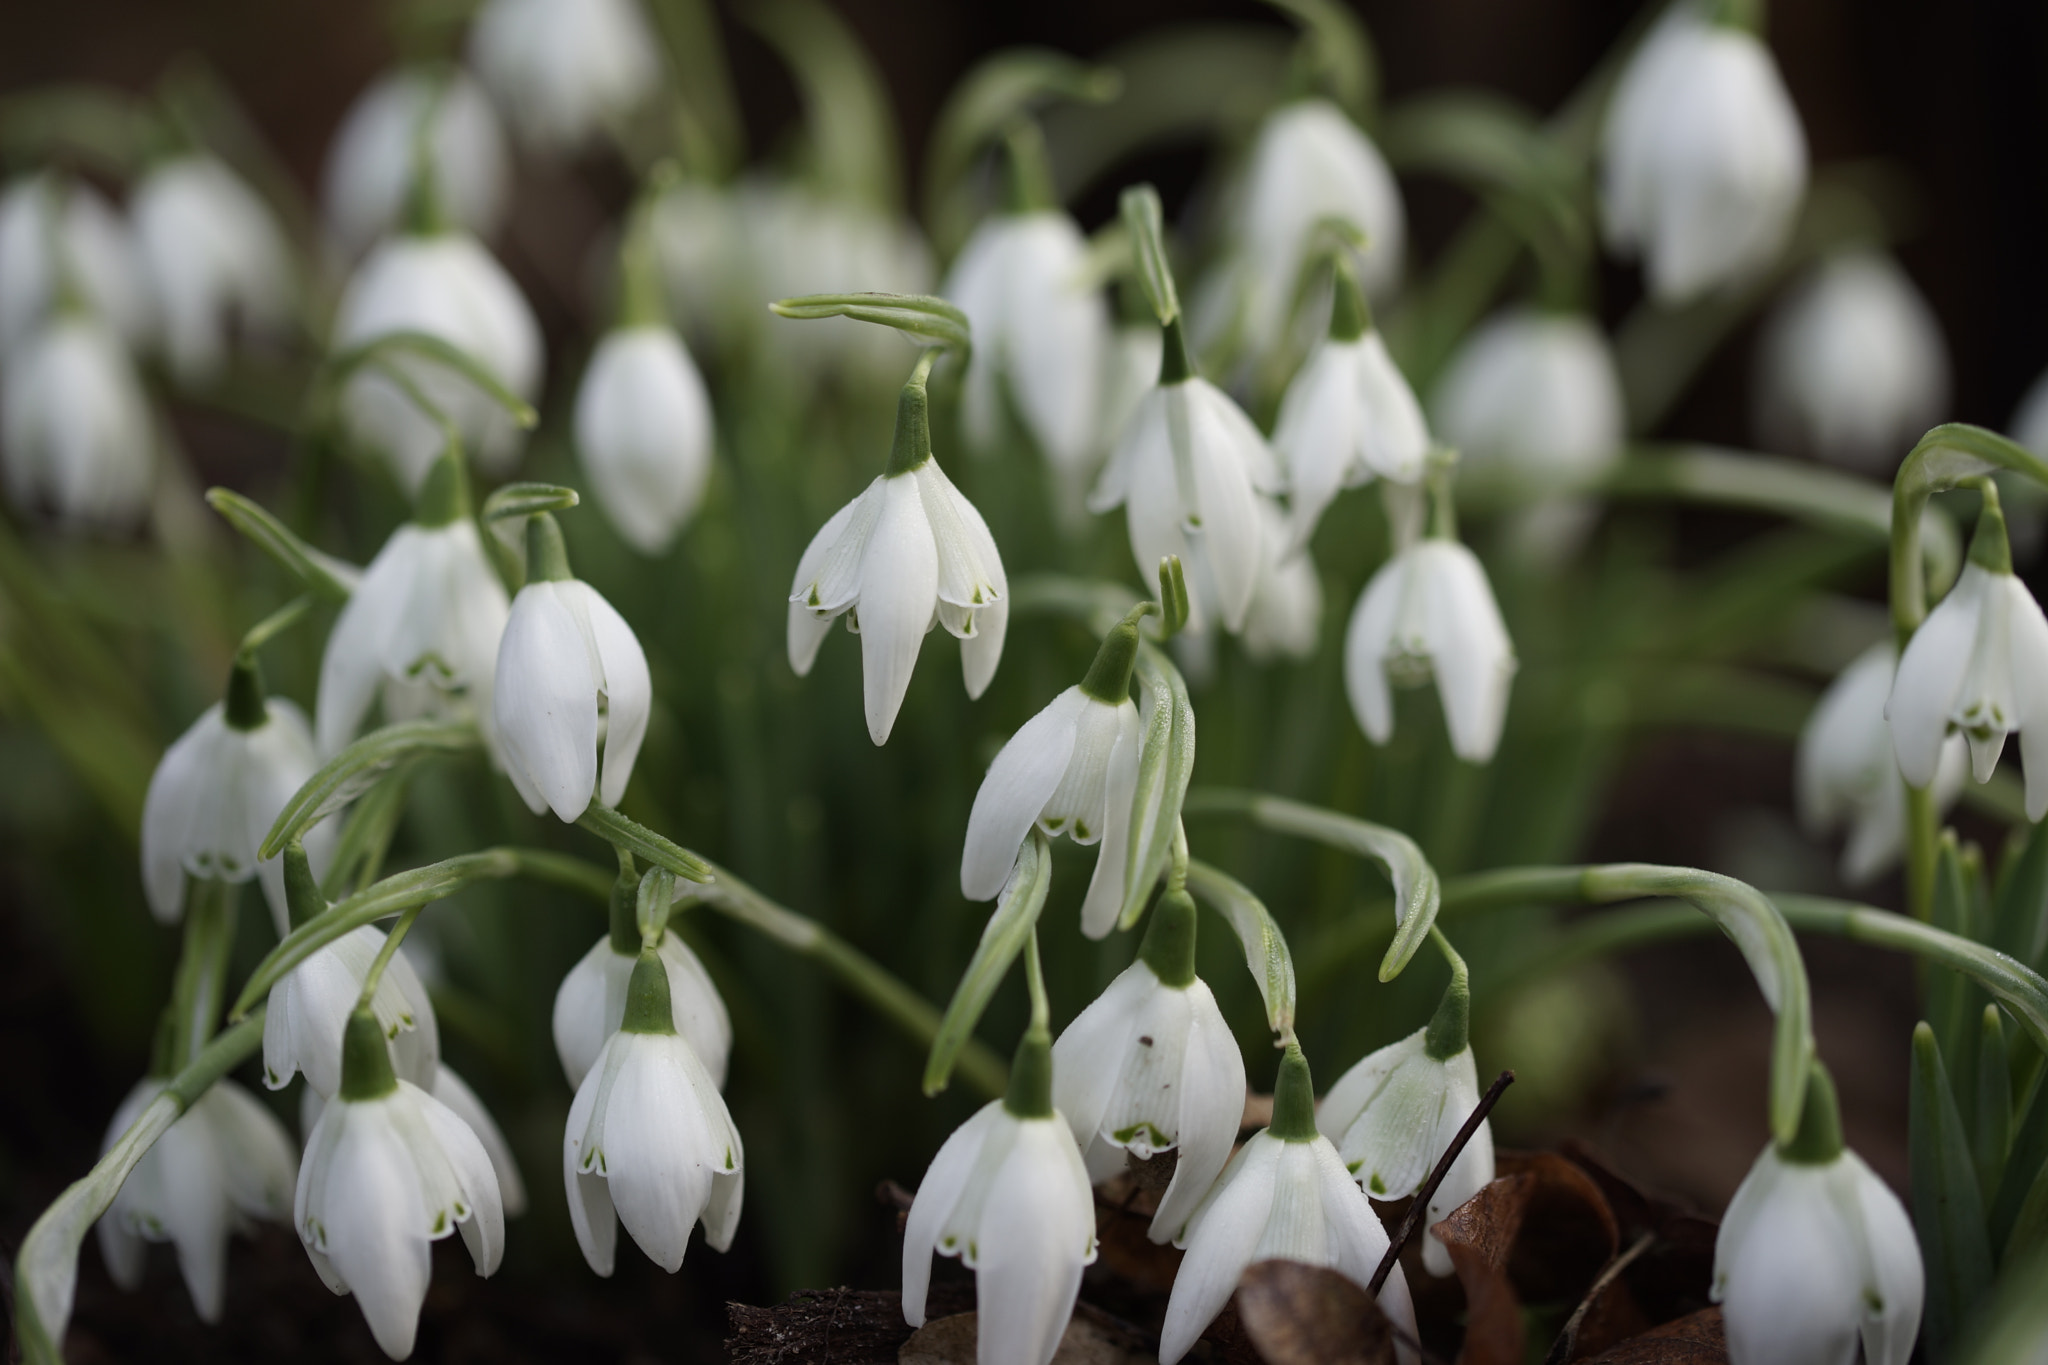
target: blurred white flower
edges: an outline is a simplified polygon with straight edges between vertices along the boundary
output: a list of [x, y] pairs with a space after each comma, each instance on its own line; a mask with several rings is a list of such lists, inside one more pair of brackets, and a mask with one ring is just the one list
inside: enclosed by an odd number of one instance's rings
[[[344, 1036], [371, 967], [386, 941], [386, 934], [373, 926], [361, 926], [310, 955], [272, 988], [264, 1023], [264, 1082], [269, 1089], [283, 1089], [296, 1074], [303, 1074], [311, 1091], [330, 1099], [342, 1085]], [[381, 975], [371, 1007], [390, 1049], [391, 1065], [399, 1077], [430, 1091], [436, 1087], [439, 1065], [438, 1025], [430, 997], [405, 953], [395, 953]]]
[[288, 323], [295, 289], [290, 256], [281, 228], [263, 200], [225, 164], [208, 154], [189, 154], [158, 165], [142, 180], [133, 197], [132, 214], [139, 256], [153, 290], [162, 345], [171, 367], [185, 383], [205, 382], [217, 372], [227, 352], [232, 324], [238, 322], [248, 333], [277, 333]]
[[[508, 1143], [492, 1116], [467, 1084], [444, 1061], [437, 1068], [431, 1085], [422, 1087], [473, 1131], [485, 1150], [499, 1186], [505, 1217], [521, 1216], [526, 1210], [527, 1198], [522, 1176]], [[310, 1084], [301, 1089], [300, 1104], [301, 1130], [309, 1139], [329, 1101]], [[414, 941], [409, 938], [399, 956], [410, 956]]]
[[1431, 413], [1439, 437], [1460, 451], [1460, 482], [1492, 486], [1510, 495], [1536, 495], [1588, 482], [1613, 465], [1620, 456], [1626, 422], [1620, 380], [1606, 339], [1591, 320], [1577, 315], [1515, 310], [1495, 316], [1474, 332], [1453, 357], [1433, 394]]
[[453, 226], [480, 237], [490, 237], [498, 228], [505, 205], [509, 176], [508, 159], [497, 117], [481, 88], [460, 70], [415, 68], [390, 71], [363, 92], [351, 106], [332, 144], [324, 172], [323, 200], [328, 232], [340, 253], [351, 258], [400, 225], [415, 176], [424, 120], [433, 121], [423, 133], [441, 208]]
[[[544, 360], [540, 328], [518, 287], [480, 242], [458, 231], [427, 235], [403, 234], [383, 240], [359, 266], [340, 300], [332, 339], [335, 350], [348, 350], [397, 332], [424, 332], [463, 352], [517, 396], [530, 400], [537, 392]], [[373, 367], [364, 367], [348, 380], [342, 396], [342, 413], [352, 436], [386, 458], [404, 490], [415, 492], [445, 444], [445, 432], [398, 383]], [[458, 427], [465, 445], [488, 471], [503, 472], [514, 463], [524, 436], [499, 403], [462, 374], [419, 353], [407, 351], [387, 358]]]
[[1113, 452], [1127, 426], [1147, 396], [1157, 384], [1163, 352], [1163, 335], [1159, 326], [1147, 321], [1117, 327], [1105, 353], [1105, 374], [1100, 389], [1101, 398], [1095, 436], [1097, 456]]
[[1921, 434], [1943, 417], [1949, 390], [1949, 362], [1939, 324], [1927, 302], [1889, 254], [1852, 249], [1824, 261], [1775, 308], [1758, 352], [1755, 387], [1757, 427], [1771, 442], [1876, 474], [1888, 473]]
[[[226, 1079], [215, 1082], [139, 1159], [97, 1225], [98, 1243], [112, 1279], [129, 1292], [141, 1287], [147, 1242], [172, 1242], [198, 1317], [211, 1325], [222, 1320], [227, 1242], [230, 1232], [247, 1231], [251, 1219], [289, 1221], [297, 1165], [290, 1137], [278, 1120], [244, 1088]], [[166, 1086], [163, 1078], [140, 1081], [114, 1113], [100, 1151], [107, 1153]]]
[[773, 354], [804, 378], [817, 379], [835, 371], [850, 371], [860, 380], [878, 382], [898, 374], [911, 351], [900, 333], [844, 318], [798, 321], [774, 317], [760, 307], [761, 300], [850, 291], [928, 293], [934, 277], [930, 251], [913, 223], [865, 205], [822, 195], [795, 184], [757, 179], [741, 182], [732, 205], [740, 265], [734, 273], [741, 327], [766, 329], [765, 338]]
[[1263, 562], [1242, 634], [1242, 642], [1249, 657], [1262, 662], [1280, 658], [1305, 660], [1315, 655], [1324, 607], [1320, 576], [1307, 548], [1289, 549], [1291, 535], [1286, 516], [1270, 498], [1258, 499], [1264, 526], [1261, 538]]
[[735, 193], [721, 185], [686, 179], [664, 190], [649, 209], [647, 222], [672, 318], [700, 353], [728, 341], [735, 333], [766, 325], [756, 315], [761, 297], [773, 297], [753, 292], [753, 267]]
[[628, 543], [649, 556], [661, 554], [696, 511], [709, 475], [713, 432], [710, 401], [698, 370], [678, 334], [666, 325], [642, 325], [614, 329], [599, 342], [579, 388], [574, 417], [577, 447], [601, 508]]
[[[607, 934], [564, 977], [554, 1001], [552, 1017], [553, 1038], [570, 1087], [580, 1087], [609, 1038], [618, 1031], [624, 1018], [628, 988], [639, 951], [619, 952]], [[702, 963], [677, 934], [664, 933], [658, 952], [666, 969], [675, 1031], [688, 1043], [716, 1087], [723, 1087], [732, 1039], [729, 1013]]]
[[1606, 237], [1619, 253], [1644, 257], [1651, 294], [1663, 304], [1682, 304], [1712, 289], [1753, 276], [1777, 258], [1804, 197], [1809, 165], [1800, 119], [1769, 51], [1754, 33], [1706, 18], [1702, 6], [1682, 1], [1673, 5], [1632, 58], [1612, 96], [1602, 133], [1602, 214]]
[[62, 314], [27, 338], [11, 354], [0, 387], [0, 449], [9, 499], [23, 512], [49, 507], [64, 523], [121, 526], [137, 522], [148, 508], [155, 479], [155, 434], [148, 400], [127, 352], [114, 332], [94, 318]]
[[100, 194], [89, 186], [51, 174], [40, 173], [12, 181], [0, 196], [0, 356], [9, 358], [58, 314], [67, 285], [79, 303], [130, 347], [143, 345], [153, 325], [149, 297], [128, 226]]
[[1516, 665], [1514, 650], [1482, 565], [1469, 549], [1454, 540], [1429, 537], [1396, 554], [1375, 573], [1358, 600], [1347, 631], [1344, 666], [1347, 691], [1361, 727], [1375, 744], [1385, 744], [1393, 730], [1392, 684], [1417, 685], [1434, 677], [1455, 754], [1471, 763], [1489, 762], [1499, 742]]
[[662, 76], [659, 41], [636, 0], [487, 0], [473, 21], [468, 56], [522, 140], [537, 151], [573, 153], [636, 110], [653, 93]]
[[[1866, 884], [1897, 863], [1904, 849], [1906, 837], [1905, 793], [1885, 712], [1893, 684], [1897, 654], [1890, 641], [1880, 641], [1854, 660], [1821, 696], [1802, 731], [1796, 756], [1795, 783], [1800, 819], [1811, 835], [1825, 835], [1846, 824], [1849, 832], [1839, 867], [1842, 880], [1853, 886]], [[1937, 809], [1945, 812], [1960, 792], [1968, 770], [1966, 744], [1959, 734], [1944, 739], [1933, 785]]]

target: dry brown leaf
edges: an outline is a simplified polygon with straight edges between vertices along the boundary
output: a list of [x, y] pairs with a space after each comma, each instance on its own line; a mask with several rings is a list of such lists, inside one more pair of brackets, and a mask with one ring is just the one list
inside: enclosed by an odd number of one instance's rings
[[1729, 1365], [1721, 1313], [1718, 1308], [1708, 1308], [1652, 1329], [1621, 1343], [1589, 1361], [1586, 1365]]
[[1235, 1301], [1242, 1328], [1267, 1365], [1392, 1365], [1395, 1358], [1393, 1328], [1375, 1300], [1366, 1290], [1335, 1270], [1294, 1261], [1270, 1260], [1250, 1264], [1239, 1281]]

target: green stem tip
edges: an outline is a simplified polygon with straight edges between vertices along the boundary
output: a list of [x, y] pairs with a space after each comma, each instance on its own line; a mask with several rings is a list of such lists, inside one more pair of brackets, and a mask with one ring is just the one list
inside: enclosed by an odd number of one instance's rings
[[530, 517], [527, 528], [527, 570], [529, 582], [554, 581], [567, 581], [573, 578], [563, 537], [558, 523], [551, 513], [541, 512]]
[[358, 1007], [350, 1016], [344, 1031], [341, 1080], [338, 1098], [345, 1101], [366, 1101], [381, 1098], [394, 1092], [397, 1084], [383, 1027], [369, 1008]]
[[1333, 259], [1333, 300], [1328, 335], [1331, 341], [1342, 343], [1355, 342], [1373, 327], [1370, 308], [1346, 252], [1340, 250]]
[[644, 947], [639, 953], [629, 982], [624, 1017], [620, 1030], [629, 1033], [663, 1035], [675, 1033], [668, 971], [657, 950]]
[[430, 468], [415, 502], [414, 523], [425, 528], [444, 527], [469, 517], [472, 511], [469, 483], [459, 437], [451, 431], [449, 441]]
[[2012, 575], [2013, 566], [2006, 524], [1996, 484], [1989, 477], [1970, 481], [1978, 486], [1983, 502], [1968, 553], [1969, 560], [1990, 573]]
[[1290, 1142], [1312, 1141], [1317, 1135], [1315, 1120], [1315, 1098], [1310, 1068], [1298, 1043], [1290, 1042], [1285, 1049], [1275, 1081], [1273, 1115], [1268, 1130], [1273, 1137]]
[[1147, 601], [1135, 607], [1105, 635], [1097, 654], [1080, 685], [1082, 692], [1098, 700], [1115, 706], [1128, 700], [1140, 638], [1139, 625], [1143, 618], [1158, 611], [1157, 604]]
[[1836, 1092], [1826, 1067], [1816, 1057], [1810, 1064], [1806, 1097], [1802, 1107], [1798, 1131], [1790, 1142], [1778, 1145], [1780, 1158], [1792, 1164], [1821, 1165], [1835, 1161], [1840, 1155], [1844, 1146]]
[[328, 904], [310, 867], [309, 858], [301, 839], [294, 838], [287, 845], [282, 856], [282, 865], [288, 917], [290, 928], [296, 930], [326, 910]]
[[268, 720], [266, 694], [259, 662], [252, 652], [238, 652], [232, 664], [224, 702], [224, 719], [231, 728], [245, 732], [261, 728]]
[[1451, 970], [1450, 981], [1426, 1029], [1424, 1043], [1425, 1054], [1434, 1060], [1446, 1061], [1468, 1049], [1471, 1002], [1468, 971], [1465, 963], [1441, 932], [1433, 927], [1430, 935], [1448, 960]]
[[1046, 1028], [1035, 1026], [1027, 1029], [1016, 1050], [1003, 1103], [1007, 1112], [1020, 1119], [1043, 1119], [1053, 1117], [1051, 1037]]
[[1196, 981], [1197, 914], [1193, 899], [1185, 890], [1170, 889], [1162, 893], [1154, 909], [1139, 951], [1139, 956], [1166, 987], [1185, 989]]
[[1163, 342], [1161, 364], [1158, 382], [1162, 386], [1180, 383], [1195, 377], [1196, 371], [1189, 352], [1182, 318], [1178, 314], [1162, 326]]
[[930, 370], [940, 351], [931, 347], [922, 353], [901, 391], [891, 453], [884, 475], [895, 476], [913, 472], [932, 457], [927, 386]]
[[609, 938], [611, 950], [618, 955], [637, 957], [642, 946], [638, 923], [637, 908], [640, 877], [631, 869], [629, 859], [622, 859], [621, 869], [612, 889], [609, 906]]

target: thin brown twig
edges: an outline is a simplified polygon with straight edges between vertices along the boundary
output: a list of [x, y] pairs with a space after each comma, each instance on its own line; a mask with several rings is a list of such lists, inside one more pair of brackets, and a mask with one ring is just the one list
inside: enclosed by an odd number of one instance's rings
[[1545, 1360], [1545, 1365], [1559, 1365], [1569, 1356], [1578, 1332], [1595, 1301], [1622, 1273], [1651, 1247], [1655, 1240], [1655, 1233], [1645, 1232], [1629, 1247], [1611, 1260], [1589, 1288], [1554, 1342]]
[[1503, 1070], [1480, 1101], [1445, 1151], [1412, 1202], [1368, 1286], [1369, 1293], [1377, 1296], [1397, 1263], [1402, 1249], [1415, 1231], [1436, 1191], [1463, 1150], [1501, 1095], [1515, 1079], [1513, 1070]]

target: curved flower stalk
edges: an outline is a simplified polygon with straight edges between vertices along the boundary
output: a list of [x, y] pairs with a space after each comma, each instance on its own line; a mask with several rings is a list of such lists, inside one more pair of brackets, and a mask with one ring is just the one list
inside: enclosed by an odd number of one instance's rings
[[184, 383], [202, 383], [216, 375], [227, 353], [231, 323], [239, 322], [246, 333], [275, 334], [287, 325], [293, 303], [292, 261], [280, 225], [264, 201], [226, 165], [210, 155], [191, 154], [163, 163], [151, 171], [136, 188], [132, 208], [137, 253], [154, 292], [161, 344], [174, 371]]
[[[1318, 1129], [1334, 1143], [1345, 1165], [1370, 1197], [1391, 1201], [1417, 1194], [1480, 1103], [1476, 1067], [1469, 1040], [1470, 991], [1465, 966], [1440, 935], [1433, 935], [1452, 961], [1452, 981], [1429, 1025], [1361, 1059], [1331, 1087], [1315, 1117]], [[1495, 1163], [1490, 1121], [1482, 1120], [1429, 1200], [1427, 1222], [1433, 1226], [1484, 1188], [1495, 1176]], [[1447, 1249], [1432, 1231], [1426, 1238], [1422, 1260], [1432, 1275], [1447, 1276], [1453, 1269]]]
[[488, 737], [496, 659], [511, 607], [505, 588], [489, 561], [470, 508], [466, 476], [458, 450], [443, 453], [422, 488], [414, 520], [397, 528], [372, 560], [338, 616], [323, 652], [316, 709], [316, 730], [321, 752], [333, 756], [357, 735], [373, 702], [380, 699], [387, 722], [442, 715], [475, 717]]
[[0, 466], [9, 500], [23, 513], [47, 508], [68, 525], [131, 526], [147, 512], [156, 479], [155, 432], [149, 403], [130, 357], [116, 333], [95, 317], [67, 312], [34, 330], [8, 352], [8, 365], [0, 385]]
[[1244, 1109], [1245, 1075], [1242, 1054], [1207, 985], [1195, 974], [1196, 909], [1186, 891], [1170, 889], [1159, 900], [1136, 960], [1076, 1017], [1053, 1045], [1054, 1100], [1085, 1156], [1090, 1179], [1100, 1183], [1124, 1168], [1127, 1156], [1142, 1161], [1168, 1150], [1176, 1151], [1175, 1171], [1149, 1227], [1152, 1241], [1168, 1242], [1187, 1221], [1228, 1161]]
[[[1906, 797], [1885, 713], [1896, 670], [1897, 650], [1888, 640], [1872, 646], [1847, 667], [1822, 695], [1801, 733], [1795, 767], [1795, 788], [1801, 820], [1811, 834], [1824, 835], [1846, 824], [1849, 833], [1840, 864], [1840, 876], [1850, 886], [1866, 884], [1896, 864], [1904, 851], [1907, 834]], [[1946, 810], [1960, 793], [1968, 770], [1966, 743], [1960, 735], [1950, 735], [1943, 741], [1933, 784], [1937, 809]]]
[[[537, 321], [515, 283], [479, 241], [457, 230], [439, 231], [430, 223], [380, 242], [357, 268], [338, 305], [332, 343], [337, 351], [360, 347], [398, 332], [424, 332], [467, 354], [510, 392], [528, 400], [537, 392], [543, 365], [543, 344]], [[522, 443], [521, 429], [496, 398], [443, 364], [414, 353], [383, 359], [396, 375], [374, 366], [361, 367], [345, 382], [340, 409], [350, 435], [385, 458], [403, 488], [416, 492], [448, 438], [441, 421], [420, 406], [424, 400], [453, 425], [484, 467], [501, 473], [515, 461]]]
[[39, 173], [12, 181], [0, 196], [0, 356], [13, 360], [19, 347], [61, 315], [67, 292], [129, 348], [144, 344], [153, 325], [149, 296], [129, 229], [115, 209], [93, 187], [55, 174]]
[[1756, 426], [1771, 441], [1877, 474], [1888, 472], [1899, 452], [1943, 416], [1949, 393], [1949, 359], [1939, 323], [1927, 302], [1892, 256], [1868, 249], [1850, 249], [1821, 262], [1774, 311], [1758, 353], [1756, 368]]
[[652, 684], [644, 653], [630, 626], [597, 591], [571, 575], [559, 528], [550, 513], [531, 516], [528, 525], [528, 581], [514, 600], [498, 652], [492, 718], [508, 777], [535, 815], [551, 808], [565, 823], [574, 823], [593, 801], [615, 808], [624, 794], [646, 730], [652, 702]]
[[1308, 547], [1290, 548], [1292, 533], [1286, 516], [1273, 500], [1261, 497], [1263, 566], [1259, 574], [1241, 638], [1248, 656], [1262, 662], [1278, 658], [1305, 660], [1314, 656], [1318, 646], [1324, 606], [1321, 579]]
[[353, 257], [402, 224], [422, 142], [435, 170], [435, 185], [441, 208], [453, 227], [478, 237], [490, 237], [498, 228], [507, 197], [509, 162], [497, 115], [479, 85], [458, 68], [411, 68], [387, 72], [355, 99], [335, 136], [325, 167], [322, 193], [328, 236], [341, 255]]
[[803, 379], [813, 382], [840, 372], [856, 383], [879, 383], [900, 373], [903, 353], [900, 341], [849, 321], [832, 320], [794, 327], [760, 315], [759, 300], [843, 291], [919, 294], [929, 290], [935, 273], [929, 247], [913, 223], [868, 204], [794, 183], [760, 179], [742, 182], [731, 205], [735, 258], [728, 268], [737, 289], [732, 295], [736, 323]]
[[864, 709], [871, 739], [878, 746], [888, 741], [926, 632], [939, 623], [960, 640], [964, 680], [970, 698], [981, 696], [1000, 661], [1009, 612], [1007, 579], [995, 544], [981, 515], [944, 474], [931, 453], [926, 381], [935, 351], [926, 352], [902, 390], [889, 468], [819, 530], [799, 560], [791, 589], [787, 634], [788, 659], [798, 676], [807, 675], [833, 619], [844, 614], [862, 639]]
[[[97, 1226], [99, 1247], [114, 1281], [129, 1292], [141, 1287], [147, 1242], [172, 1241], [196, 1314], [209, 1325], [220, 1322], [224, 1300], [227, 1239], [231, 1232], [246, 1231], [250, 1220], [289, 1221], [297, 1166], [291, 1139], [277, 1119], [247, 1091], [230, 1080], [219, 1080], [179, 1117], [138, 1161]], [[113, 1115], [100, 1152], [109, 1153], [167, 1084], [160, 1078], [140, 1081]]]
[[[1160, 1365], [1176, 1365], [1233, 1295], [1245, 1268], [1255, 1260], [1286, 1259], [1330, 1267], [1365, 1288], [1388, 1250], [1390, 1239], [1329, 1139], [1316, 1131], [1312, 1080], [1299, 1046], [1289, 1044], [1276, 1082], [1273, 1123], [1243, 1145], [1174, 1241], [1187, 1250], [1175, 1278], [1161, 1335]], [[1403, 1271], [1397, 1265], [1377, 1297], [1389, 1320], [1412, 1339], [1416, 1330], [1414, 1312]]]
[[490, 0], [477, 14], [470, 33], [469, 57], [522, 141], [542, 152], [569, 153], [582, 149], [600, 133], [615, 128], [650, 98], [661, 78], [660, 43], [636, 0]]
[[1603, 130], [1602, 216], [1606, 235], [1617, 252], [1644, 257], [1650, 290], [1659, 301], [1673, 306], [1758, 273], [1775, 259], [1788, 236], [1806, 188], [1809, 157], [1799, 117], [1769, 51], [1754, 32], [1706, 16], [1707, 6], [1683, 3], [1672, 6], [1631, 60], [1613, 94]]
[[1538, 494], [1576, 487], [1597, 477], [1620, 459], [1626, 421], [1620, 380], [1607, 339], [1590, 319], [1574, 314], [1512, 310], [1483, 323], [1452, 359], [1432, 397], [1431, 412], [1439, 437], [1460, 451], [1460, 479], [1493, 486], [1510, 495]]
[[[625, 1016], [631, 978], [640, 954], [636, 930], [628, 938], [632, 946], [622, 951], [618, 934], [607, 935], [591, 948], [565, 976], [555, 998], [552, 1015], [553, 1039], [570, 1087], [580, 1087]], [[732, 1039], [732, 1025], [724, 1003], [703, 964], [677, 934], [665, 932], [656, 952], [667, 974], [673, 1029], [688, 1044], [716, 1088], [723, 1087]]]
[[1900, 771], [1911, 786], [1924, 789], [1936, 780], [1945, 740], [1953, 729], [1967, 737], [1975, 780], [1988, 782], [2010, 733], [2020, 733], [2028, 818], [2037, 821], [2048, 812], [2048, 619], [2023, 582], [2014, 575], [1996, 485], [1982, 480], [1984, 505], [1965, 567], [1951, 591], [1914, 632], [1901, 657], [1886, 712]]
[[1137, 791], [1143, 725], [1129, 691], [1139, 643], [1138, 622], [1151, 605], [1135, 609], [1108, 633], [1083, 682], [1065, 690], [1012, 736], [989, 766], [970, 812], [961, 865], [961, 893], [972, 901], [995, 899], [1008, 883], [1019, 849], [1035, 824], [1050, 838], [1068, 834], [1078, 845], [1099, 844], [1101, 849], [1081, 912], [1083, 931], [1100, 939], [1116, 924], [1124, 899], [1130, 828]]
[[740, 1217], [744, 1180], [742, 1143], [716, 1086], [688, 1042], [675, 1032], [667, 966], [653, 948], [643, 949], [632, 971], [622, 1027], [610, 1037], [579, 1085], [566, 1125], [563, 1166], [572, 1223], [585, 1258], [598, 1275], [612, 1275], [619, 1222], [648, 1256], [670, 1274], [681, 1268], [692, 1225], [702, 1221], [707, 1244], [720, 1252], [729, 1247]]
[[1854, 1361], [1860, 1339], [1864, 1365], [1906, 1365], [1918, 1335], [1925, 1292], [1925, 1276], [1912, 1223], [1899, 1200], [1856, 1154], [1843, 1148], [1833, 1089], [1824, 1067], [1814, 1064], [1799, 1134], [1791, 1143], [1767, 1146], [1730, 1202], [1716, 1240], [1712, 1298], [1722, 1306], [1730, 1358], [1742, 1365], [1797, 1365], [1817, 1361]]
[[1400, 484], [1420, 483], [1431, 442], [1420, 404], [1372, 323], [1369, 310], [1347, 257], [1338, 257], [1329, 331], [1290, 383], [1282, 399], [1272, 444], [1286, 469], [1291, 517], [1285, 544], [1292, 550], [1304, 549], [1338, 488], [1361, 486], [1379, 477]]
[[309, 1136], [297, 1186], [293, 1221], [321, 1279], [337, 1294], [353, 1293], [379, 1346], [394, 1360], [410, 1356], [430, 1275], [430, 1243], [459, 1230], [481, 1276], [494, 1274], [502, 1254], [504, 1208], [489, 1156], [477, 1136], [449, 1107], [413, 1083], [393, 1076], [381, 1023], [367, 1010], [357, 1010], [347, 1022], [341, 1087]]

